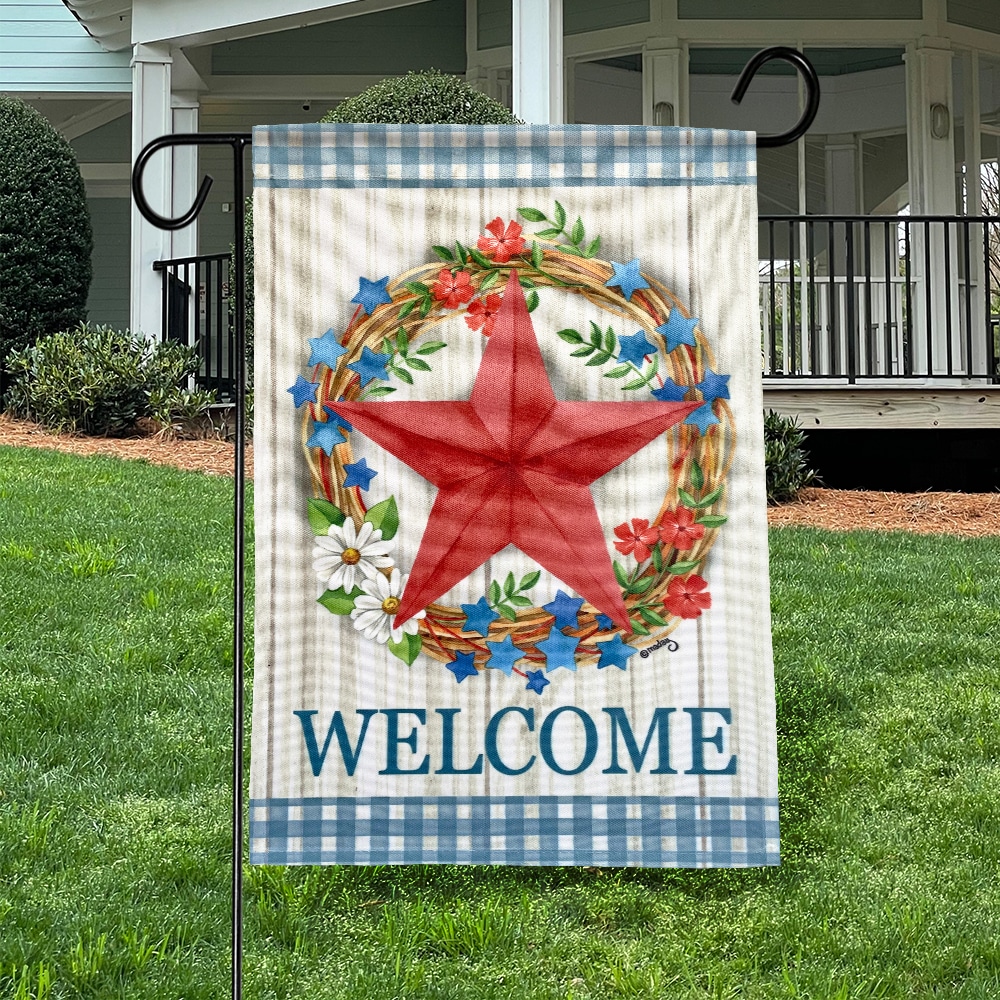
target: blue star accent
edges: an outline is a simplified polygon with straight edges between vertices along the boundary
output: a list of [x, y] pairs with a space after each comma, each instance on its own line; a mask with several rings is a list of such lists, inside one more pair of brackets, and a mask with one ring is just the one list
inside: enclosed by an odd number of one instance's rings
[[[353, 431], [353, 426], [345, 419], [341, 416], [329, 405], [324, 405], [324, 409], [338, 426], [350, 432]], [[343, 396], [342, 398], [338, 401], [343, 401]]]
[[730, 399], [728, 385], [730, 375], [721, 375], [706, 367], [705, 374], [703, 380], [695, 386], [702, 394], [705, 402], [709, 403], [719, 398]]
[[637, 368], [641, 368], [647, 356], [656, 352], [656, 347], [649, 343], [644, 331], [640, 330], [631, 336], [619, 338], [620, 349], [617, 361], [622, 362], [630, 362]]
[[574, 599], [560, 589], [552, 602], [543, 606], [544, 610], [555, 617], [555, 627], [559, 629], [566, 628], [578, 628], [578, 615], [584, 600], [579, 598]]
[[627, 669], [627, 659], [635, 654], [636, 650], [622, 641], [616, 634], [611, 640], [595, 643], [600, 653], [600, 658], [597, 665], [599, 669], [611, 666], [616, 666], [623, 670]]
[[349, 301], [360, 305], [368, 315], [372, 314], [378, 305], [390, 303], [392, 300], [386, 289], [390, 276], [386, 276], [376, 281], [371, 281], [363, 277], [359, 279], [359, 292]]
[[678, 385], [672, 378], [666, 378], [662, 388], [651, 390], [653, 396], [660, 401], [683, 401], [686, 394], [690, 387]]
[[347, 352], [338, 342], [332, 328], [319, 338], [310, 338], [311, 352], [308, 365], [312, 366], [321, 363], [327, 365], [331, 370], [336, 368], [339, 358]]
[[529, 670], [527, 673], [528, 682], [526, 686], [526, 690], [531, 690], [540, 695], [545, 687], [550, 683], [541, 670]]
[[486, 645], [490, 650], [491, 654], [487, 666], [502, 670], [506, 676], [511, 676], [514, 663], [525, 656], [524, 652], [514, 645], [510, 635], [506, 635], [502, 642], [487, 641]]
[[313, 420], [313, 433], [306, 443], [307, 447], [320, 447], [329, 457], [332, 453], [333, 447], [347, 440], [333, 421], [321, 423]]
[[546, 671], [550, 672], [560, 667], [564, 667], [572, 671], [576, 671], [575, 653], [579, 641], [574, 637], [568, 636], [553, 626], [548, 637], [545, 641], [537, 643], [537, 648], [546, 656]]
[[695, 346], [694, 328], [699, 322], [698, 318], [685, 319], [677, 307], [671, 309], [667, 321], [655, 329], [664, 337], [668, 354], [681, 345]]
[[371, 470], [368, 466], [365, 458], [361, 458], [357, 463], [345, 463], [344, 468], [347, 473], [343, 484], [345, 488], [357, 486], [366, 491], [368, 490], [372, 479], [378, 474], [376, 470]]
[[709, 425], [720, 423], [718, 417], [713, 413], [712, 403], [706, 403], [694, 411], [683, 421], [685, 424], [697, 426], [701, 435], [706, 435]]
[[477, 672], [474, 662], [474, 654], [470, 652], [466, 653], [460, 653], [456, 655], [456, 659], [446, 664], [446, 667], [455, 675], [457, 683], [461, 683], [466, 677], [476, 676]]
[[598, 614], [596, 617], [596, 623], [600, 631], [608, 630], [614, 627], [614, 622], [609, 616], [602, 614]]
[[388, 380], [389, 376], [386, 371], [386, 366], [390, 359], [390, 355], [373, 352], [366, 345], [362, 351], [361, 357], [356, 361], [348, 364], [347, 367], [360, 375], [362, 387], [366, 386], [369, 382], [376, 378], [383, 380]]
[[462, 630], [467, 632], [474, 631], [486, 636], [491, 623], [501, 617], [489, 607], [486, 597], [481, 597], [476, 604], [462, 604], [461, 608], [467, 617]]
[[639, 273], [639, 258], [634, 258], [626, 264], [610, 262], [615, 274], [605, 283], [606, 287], [618, 286], [624, 298], [629, 301], [633, 293], [638, 289], [649, 288], [648, 284]]
[[294, 403], [297, 408], [307, 402], [317, 403], [316, 392], [319, 383], [310, 382], [299, 374], [294, 385], [286, 390], [288, 392], [292, 394]]

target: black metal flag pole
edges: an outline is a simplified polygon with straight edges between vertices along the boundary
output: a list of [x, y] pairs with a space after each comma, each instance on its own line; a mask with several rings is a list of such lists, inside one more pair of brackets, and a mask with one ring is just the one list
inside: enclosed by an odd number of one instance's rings
[[233, 627], [232, 881], [231, 910], [232, 999], [239, 1000], [242, 996], [243, 914], [242, 897], [243, 824], [244, 658], [245, 560], [245, 415], [246, 391], [245, 310], [245, 209], [244, 152], [253, 142], [250, 134], [194, 134], [167, 135], [150, 142], [140, 153], [133, 167], [131, 185], [136, 205], [143, 217], [153, 225], [164, 230], [181, 229], [193, 222], [202, 210], [213, 180], [208, 174], [203, 178], [193, 205], [178, 218], [166, 218], [151, 209], [142, 189], [142, 176], [150, 159], [158, 150], [179, 146], [228, 145], [233, 152], [235, 215], [233, 274], [230, 279], [234, 289], [235, 391]]

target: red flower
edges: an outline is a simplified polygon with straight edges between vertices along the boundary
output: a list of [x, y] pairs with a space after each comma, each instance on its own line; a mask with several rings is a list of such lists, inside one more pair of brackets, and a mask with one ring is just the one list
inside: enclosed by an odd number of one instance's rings
[[502, 219], [498, 217], [484, 227], [491, 233], [491, 237], [479, 237], [477, 245], [478, 249], [492, 257], [496, 264], [507, 264], [513, 255], [523, 252], [526, 248], [526, 242], [521, 236], [522, 226], [512, 220], [508, 225], [505, 233]]
[[707, 582], [699, 575], [692, 575], [686, 578], [676, 577], [670, 582], [664, 604], [664, 608], [669, 614], [686, 619], [698, 618], [703, 611], [711, 608], [711, 597], [707, 590]]
[[470, 275], [461, 269], [453, 275], [447, 268], [442, 268], [438, 275], [438, 279], [431, 288], [432, 295], [437, 300], [443, 302], [446, 308], [455, 309], [461, 304], [469, 301], [474, 296], [474, 289], [470, 283]]
[[644, 519], [633, 518], [631, 530], [626, 522], [613, 529], [620, 540], [614, 542], [616, 549], [623, 554], [633, 554], [637, 561], [641, 563], [650, 557], [650, 546], [655, 544], [659, 537], [658, 530], [654, 527], [650, 527], [648, 520]]
[[680, 551], [690, 549], [696, 541], [702, 538], [705, 533], [705, 526], [694, 522], [694, 512], [683, 506], [679, 506], [676, 511], [667, 511], [664, 515], [659, 526], [660, 538], [666, 546], [671, 546]]
[[477, 330], [481, 328], [484, 335], [489, 336], [492, 332], [495, 313], [499, 310], [501, 303], [501, 297], [498, 293], [488, 294], [485, 300], [477, 299], [471, 302], [468, 307], [465, 321], [470, 328]]

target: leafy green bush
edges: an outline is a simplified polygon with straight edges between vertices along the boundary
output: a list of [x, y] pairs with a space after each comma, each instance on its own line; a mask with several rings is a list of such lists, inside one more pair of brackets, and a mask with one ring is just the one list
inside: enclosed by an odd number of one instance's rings
[[8, 365], [13, 381], [6, 398], [7, 406], [18, 417], [34, 420], [52, 428], [102, 436], [119, 436], [134, 429], [138, 420], [149, 416], [163, 428], [170, 428], [179, 419], [201, 415], [215, 399], [214, 394], [183, 388], [185, 382], [198, 370], [199, 361], [195, 350], [172, 343], [153, 344], [126, 331], [117, 331], [107, 327], [83, 325], [38, 339], [35, 344], [11, 354]]
[[764, 434], [767, 502], [773, 504], [794, 499], [799, 490], [818, 479], [817, 473], [808, 467], [808, 456], [805, 446], [805, 434], [794, 418], [783, 416], [769, 409], [764, 417]]
[[10, 351], [31, 344], [39, 337], [72, 327], [86, 318], [86, 301], [92, 276], [92, 230], [82, 177], [72, 148], [42, 115], [20, 100], [0, 95], [0, 367]]

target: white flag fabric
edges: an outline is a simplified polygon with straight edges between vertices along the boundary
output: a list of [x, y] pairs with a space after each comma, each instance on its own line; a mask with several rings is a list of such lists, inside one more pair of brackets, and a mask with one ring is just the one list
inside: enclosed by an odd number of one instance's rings
[[629, 127], [305, 125], [256, 128], [254, 133], [256, 584], [249, 860], [265, 864], [481, 863], [485, 864], [688, 867], [778, 864], [777, 769], [769, 604], [757, 289], [755, 151], [752, 133]]

